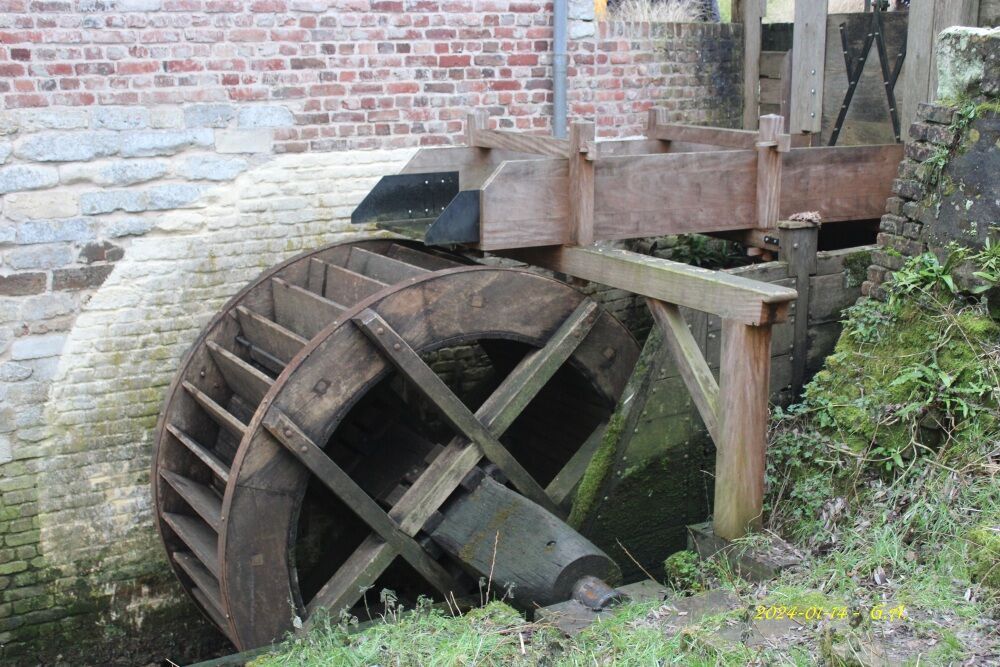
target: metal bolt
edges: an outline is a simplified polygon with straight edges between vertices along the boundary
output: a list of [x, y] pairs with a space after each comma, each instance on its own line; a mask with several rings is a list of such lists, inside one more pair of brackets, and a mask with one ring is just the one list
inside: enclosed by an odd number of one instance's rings
[[811, 72], [812, 75], [815, 75], [816, 74], [816, 70], [814, 69], [812, 69]]
[[816, 89], [811, 89], [811, 93], [812, 95], [816, 95]]
[[398, 351], [399, 350], [401, 349], [401, 345], [398, 343], [394, 343], [393, 345], [393, 349]]
[[289, 427], [285, 427], [283, 430], [284, 435], [287, 437], [292, 437], [293, 433], [292, 429]]
[[376, 330], [376, 334], [379, 335], [385, 334], [384, 333], [384, 328], [380, 327], [379, 326]]
[[793, 249], [797, 249], [799, 248], [799, 244], [798, 243], [794, 243], [793, 245]]
[[308, 451], [308, 447], [305, 445], [303, 445], [300, 447], [300, 451], [304, 453]]

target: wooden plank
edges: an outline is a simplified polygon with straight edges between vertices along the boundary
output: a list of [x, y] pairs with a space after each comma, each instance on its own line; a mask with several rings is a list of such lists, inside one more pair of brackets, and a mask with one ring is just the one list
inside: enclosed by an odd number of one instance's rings
[[181, 568], [191, 579], [195, 586], [205, 594], [210, 606], [220, 617], [225, 618], [225, 614], [221, 602], [221, 591], [217, 580], [199, 560], [190, 552], [175, 552], [171, 555]]
[[330, 264], [325, 264], [326, 275], [324, 291], [322, 296], [339, 304], [352, 305], [378, 292], [387, 287], [387, 283], [371, 278], [346, 268]]
[[794, 133], [804, 132], [819, 133], [822, 127], [823, 93], [828, 7], [828, 0], [809, 0], [809, 2], [795, 2], [795, 23], [793, 41], [792, 86], [793, 93], [791, 104], [790, 131]]
[[524, 495], [559, 516], [562, 512], [548, 497], [542, 488], [504, 446], [474, 415], [407, 343], [375, 312], [367, 309], [352, 319], [369, 338], [424, 397], [436, 406], [445, 420], [477, 446], [489, 460], [499, 467], [508, 478]]
[[326, 272], [325, 263], [317, 258], [311, 258], [308, 264], [306, 289], [313, 293], [321, 295], [324, 290]]
[[273, 384], [271, 378], [235, 355], [212, 341], [208, 341], [207, 346], [213, 359], [225, 378], [226, 382], [232, 390], [253, 404], [258, 404], [270, 389]]
[[780, 225], [782, 256], [788, 264], [788, 275], [795, 278], [796, 289], [799, 295], [795, 305], [794, 331], [792, 347], [792, 386], [797, 389], [805, 383], [806, 361], [809, 343], [808, 338], [809, 316], [812, 293], [810, 276], [817, 272], [817, 253], [819, 233], [819, 227], [807, 223], [783, 221]]
[[750, 228], [756, 225], [754, 197], [756, 186], [756, 152], [748, 150], [668, 154], [607, 158], [596, 162], [595, 237], [602, 240], [673, 234]]
[[344, 311], [345, 307], [334, 301], [278, 278], [271, 278], [276, 323], [306, 339], [311, 338], [333, 321]]
[[386, 284], [393, 284], [428, 273], [428, 270], [390, 257], [369, 251], [359, 247], [352, 247], [345, 267], [350, 270]]
[[394, 244], [387, 250], [387, 256], [430, 271], [444, 270], [464, 266], [462, 263], [428, 252], [418, 250], [399, 244]]
[[904, 136], [908, 136], [909, 126], [916, 120], [916, 110], [921, 102], [928, 102], [933, 97], [930, 86], [935, 37], [934, 27], [937, 2], [918, 2], [909, 9], [907, 36], [907, 51], [898, 89], [902, 93], [900, 121]]
[[824, 147], [793, 149], [783, 157], [781, 188], [780, 219], [787, 219], [795, 213], [818, 210], [824, 223], [829, 222], [879, 219], [884, 212], [886, 199], [891, 195], [892, 183], [896, 176], [903, 153], [903, 145], [892, 144], [877, 146]]
[[727, 318], [723, 323], [722, 351], [720, 377], [720, 441], [717, 447], [713, 525], [715, 534], [727, 540], [737, 539], [762, 526], [766, 449], [769, 418], [770, 330], [768, 326], [752, 327]]
[[794, 290], [758, 282], [720, 272], [613, 248], [566, 248], [542, 248], [512, 251], [503, 254], [527, 263], [663, 301], [718, 315], [753, 325], [783, 321], [787, 316], [787, 304], [798, 296]]
[[182, 386], [196, 401], [203, 410], [218, 424], [238, 439], [242, 439], [246, 429], [245, 425], [234, 416], [205, 393], [200, 390], [188, 381], [183, 381]]
[[744, 27], [744, 46], [743, 50], [744, 58], [744, 84], [743, 95], [744, 99], [743, 130], [756, 130], [759, 117], [759, 100], [758, 91], [760, 83], [760, 56], [762, 44], [762, 20], [766, 12], [766, 0], [742, 0], [739, 14], [734, 14], [733, 20], [740, 20]]
[[439, 591], [446, 595], [450, 593], [460, 594], [463, 590], [462, 586], [410, 536], [401, 531], [399, 527], [365, 491], [341, 468], [329, 457], [286, 415], [273, 405], [263, 419], [263, 424], [277, 440], [327, 486], [330, 490], [409, 563], [422, 576]]
[[506, 161], [545, 159], [541, 156], [498, 149], [487, 150], [471, 146], [445, 147], [419, 149], [399, 173], [408, 173], [459, 172], [459, 185], [461, 190], [479, 189], [500, 164]]
[[[495, 437], [499, 438], [569, 357], [586, 336], [592, 326], [590, 306], [585, 301], [560, 327], [542, 349], [526, 356], [475, 413]], [[468, 445], [463, 437], [455, 437], [388, 513], [406, 534], [415, 535], [455, 490], [468, 473], [479, 463], [483, 453], [476, 447]], [[335, 615], [342, 609], [353, 605], [360, 597], [359, 586], [371, 586], [393, 560], [395, 553], [386, 543], [370, 536], [355, 550], [333, 578], [324, 585], [309, 604], [310, 617], [306, 622], [308, 628], [315, 610], [324, 609]]]
[[785, 82], [779, 79], [762, 79], [760, 85], [760, 93], [761, 115], [765, 115], [764, 106], [777, 106], [780, 108], [782, 100]]
[[570, 223], [575, 243], [579, 245], [591, 245], [594, 241], [595, 168], [593, 162], [586, 156], [587, 147], [594, 144], [596, 136], [595, 123], [575, 122], [571, 124], [569, 141], [572, 148], [568, 161]]
[[219, 566], [217, 550], [217, 536], [204, 522], [197, 518], [173, 513], [165, 512], [160, 515], [175, 534], [190, 548], [192, 552], [218, 581], [219, 575]]
[[236, 311], [243, 334], [251, 344], [259, 348], [268, 354], [286, 364], [292, 359], [305, 344], [307, 340], [282, 326], [242, 306], [237, 306]]
[[192, 588], [191, 594], [208, 614], [213, 622], [228, 636], [228, 625], [224, 616], [218, 614], [211, 602], [208, 595], [201, 588]]
[[712, 439], [718, 445], [720, 436], [719, 425], [719, 388], [714, 376], [685, 320], [677, 306], [654, 299], [647, 299], [647, 304], [663, 335], [663, 339], [675, 360], [679, 373], [693, 400]]
[[210, 527], [218, 533], [221, 527], [222, 505], [221, 498], [210, 488], [206, 486], [172, 471], [161, 469], [160, 474], [197, 514], [208, 523]]
[[180, 429], [172, 424], [167, 424], [166, 428], [170, 434], [174, 437], [189, 450], [209, 468], [224, 484], [228, 484], [229, 476], [229, 467], [220, 459], [208, 449], [196, 441]]
[[537, 135], [531, 135], [519, 132], [482, 129], [473, 129], [470, 145], [482, 148], [496, 149], [497, 148], [511, 151], [565, 159], [570, 156], [570, 143], [565, 139], [559, 139], [552, 137]]
[[761, 116], [757, 153], [757, 179], [756, 188], [757, 228], [767, 230], [776, 228], [779, 215], [780, 191], [782, 168], [782, 154], [778, 146], [785, 119], [777, 115]]
[[757, 140], [757, 132], [750, 130], [739, 130], [689, 125], [670, 123], [663, 124], [657, 123], [654, 127], [647, 131], [647, 136], [656, 139], [670, 141], [678, 141], [696, 144], [703, 144], [726, 147], [736, 149], [753, 149]]
[[760, 78], [783, 79], [783, 68], [788, 51], [762, 51], [760, 59]]
[[[790, 127], [792, 88], [792, 74], [793, 52], [788, 50], [785, 54], [782, 64], [781, 85], [779, 109], [777, 112], [784, 120], [782, 131], [792, 135], [792, 146], [807, 146], [811, 145], [811, 139], [810, 135], [804, 135], [800, 133], [791, 133]], [[762, 114], [765, 113], [762, 109]]]
[[[572, 239], [570, 219], [568, 160], [563, 159], [540, 159], [528, 161], [518, 160], [503, 163], [484, 184], [481, 194], [480, 247], [485, 250], [514, 247], [570, 243]], [[639, 158], [615, 158], [620, 159], [643, 159]]]

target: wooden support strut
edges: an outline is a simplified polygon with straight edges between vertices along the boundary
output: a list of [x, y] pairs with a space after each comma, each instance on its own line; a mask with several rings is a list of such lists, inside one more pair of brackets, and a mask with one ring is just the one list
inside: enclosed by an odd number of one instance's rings
[[782, 153], [790, 151], [790, 136], [782, 133], [784, 119], [778, 115], [770, 114], [761, 117], [759, 123], [760, 127], [758, 140], [756, 144], [757, 154], [757, 186], [756, 190], [757, 228], [769, 230], [776, 228], [779, 216], [781, 175], [782, 175]]
[[574, 122], [570, 128], [570, 151], [568, 169], [570, 214], [574, 240], [577, 245], [592, 245], [594, 240], [595, 165], [590, 158], [590, 150], [595, 144], [596, 130], [593, 122]]
[[502, 149], [517, 152], [537, 154], [549, 157], [566, 158], [572, 155], [570, 142], [565, 139], [559, 139], [552, 137], [497, 130], [489, 130], [486, 126], [487, 115], [478, 114], [469, 114], [467, 121], [467, 141], [468, 145], [481, 148]]

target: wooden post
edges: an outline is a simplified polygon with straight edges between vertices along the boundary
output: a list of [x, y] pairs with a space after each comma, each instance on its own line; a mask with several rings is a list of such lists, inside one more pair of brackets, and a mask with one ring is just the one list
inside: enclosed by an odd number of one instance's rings
[[932, 2], [919, 2], [910, 7], [907, 35], [907, 53], [902, 74], [902, 85], [896, 89], [903, 91], [900, 103], [900, 124], [902, 135], [906, 137], [910, 125], [916, 119], [916, 110], [920, 103], [932, 101], [937, 97], [937, 70], [936, 37], [946, 28], [956, 25], [977, 26], [979, 16], [980, 0], [936, 0]]
[[733, 540], [761, 527], [763, 502], [768, 420], [771, 326], [749, 326], [731, 319], [724, 319], [722, 325], [722, 342], [720, 376], [720, 441], [717, 445], [713, 522], [715, 534], [724, 539]]
[[792, 387], [796, 390], [800, 389], [804, 383], [807, 358], [811, 276], [816, 275], [819, 226], [812, 223], [792, 221], [781, 221], [779, 225], [780, 247], [780, 257], [788, 264], [788, 276], [796, 279], [797, 300], [791, 305], [794, 330], [794, 340], [792, 352]]
[[744, 30], [744, 100], [743, 129], [757, 129], [759, 110], [760, 62], [762, 38], [761, 25], [765, 12], [765, 0], [743, 0], [733, 3], [734, 12], [739, 9], [739, 14], [733, 13], [732, 20], [742, 19]]
[[484, 130], [488, 129], [488, 124], [489, 114], [486, 110], [478, 109], [471, 113], [467, 114], [466, 133], [466, 145], [472, 147], [477, 145], [476, 134], [476, 130]]
[[793, 41], [792, 88], [790, 132], [794, 134], [805, 132], [815, 134], [820, 133], [822, 121], [824, 74], [826, 47], [828, 0], [798, 0], [795, 4], [795, 17]]
[[788, 150], [787, 146], [782, 145], [783, 139], [790, 141], [789, 135], [782, 135], [784, 120], [780, 115], [770, 114], [761, 117], [757, 145], [757, 188], [756, 192], [757, 218], [757, 227], [761, 229], [776, 229], [779, 215], [780, 193], [780, 185], [782, 169], [782, 149]]
[[574, 241], [578, 245], [592, 245], [594, 241], [594, 206], [595, 196], [594, 181], [595, 167], [594, 162], [588, 159], [588, 153], [593, 146], [596, 138], [595, 126], [593, 122], [573, 122], [570, 128], [570, 153], [568, 166], [569, 184], [569, 200]]

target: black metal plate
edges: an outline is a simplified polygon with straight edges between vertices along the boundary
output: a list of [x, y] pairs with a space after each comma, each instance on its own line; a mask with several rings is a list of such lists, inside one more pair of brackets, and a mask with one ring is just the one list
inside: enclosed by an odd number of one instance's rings
[[458, 193], [434, 222], [427, 231], [424, 240], [425, 244], [432, 245], [475, 244], [480, 241], [480, 190], [466, 190]]
[[434, 173], [402, 174], [382, 177], [372, 190], [354, 211], [351, 218], [352, 224], [360, 224], [421, 219], [433, 219], [443, 212], [459, 191], [459, 172], [432, 172]]

